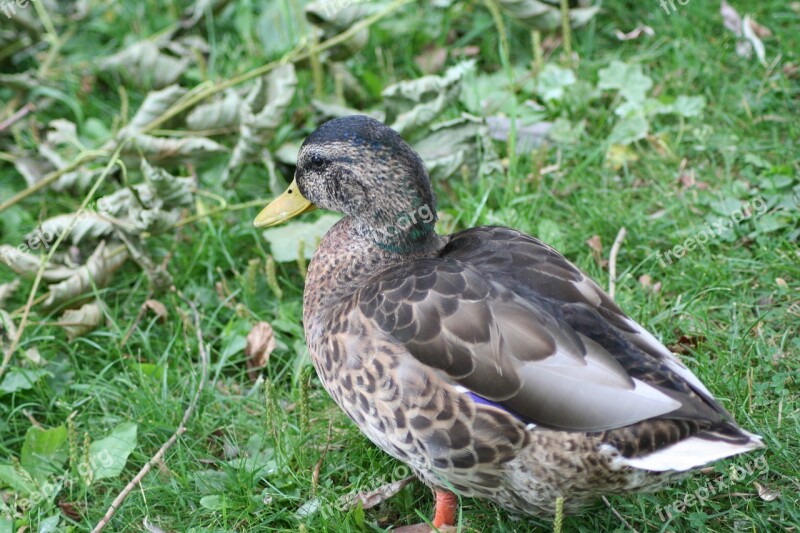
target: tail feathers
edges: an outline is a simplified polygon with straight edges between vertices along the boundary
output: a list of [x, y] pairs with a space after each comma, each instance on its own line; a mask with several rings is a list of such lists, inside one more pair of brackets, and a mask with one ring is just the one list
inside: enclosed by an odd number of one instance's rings
[[761, 436], [749, 432], [733, 424], [727, 423], [721, 423], [688, 438], [644, 456], [623, 459], [622, 463], [628, 466], [651, 471], [687, 471], [727, 457], [736, 455], [764, 447]]

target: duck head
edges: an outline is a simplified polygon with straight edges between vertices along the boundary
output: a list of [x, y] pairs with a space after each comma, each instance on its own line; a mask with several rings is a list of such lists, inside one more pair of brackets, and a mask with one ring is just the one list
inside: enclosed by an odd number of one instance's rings
[[383, 249], [396, 252], [413, 251], [424, 246], [435, 237], [436, 203], [428, 174], [420, 157], [396, 132], [379, 121], [363, 115], [353, 115], [328, 121], [315, 130], [303, 143], [298, 155], [295, 178], [286, 191], [263, 210], [254, 221], [256, 227], [274, 226], [302, 213], [318, 208], [339, 212], [353, 219], [355, 230], [366, 236]]

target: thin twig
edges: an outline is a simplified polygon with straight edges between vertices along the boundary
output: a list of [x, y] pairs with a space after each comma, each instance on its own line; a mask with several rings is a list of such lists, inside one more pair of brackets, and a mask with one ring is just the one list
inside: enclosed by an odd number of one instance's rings
[[619, 250], [626, 234], [626, 228], [621, 227], [614, 241], [610, 252], [609, 263], [609, 296], [614, 300], [616, 284], [616, 261]]
[[270, 201], [263, 199], [256, 199], [245, 202], [217, 207], [200, 214], [195, 214], [182, 219], [176, 223], [173, 227], [179, 228], [183, 226], [194, 222], [201, 219], [217, 215], [217, 214], [230, 212], [265, 205]]
[[28, 103], [21, 108], [1, 123], [0, 124], [0, 132], [4, 131], [36, 109], [34, 103]]
[[628, 522], [626, 520], [610, 503], [606, 497], [602, 495], [602, 500], [604, 503], [619, 520], [628, 528], [635, 533], [639, 532]]
[[[77, 216], [73, 217], [66, 229], [57, 238], [47, 255], [43, 257], [36, 275], [16, 333], [0, 364], [0, 378], [3, 376], [20, 341], [27, 324], [29, 315], [46, 267], [65, 237], [70, 234], [78, 220]], [[78, 211], [83, 211], [89, 203], [111, 170], [117, 163], [125, 142], [121, 142], [115, 149], [110, 160], [85, 197]]]
[[187, 429], [186, 426], [194, 411], [206, 384], [209, 364], [209, 359], [205, 344], [200, 322], [200, 316], [195, 304], [190, 300], [179, 290], [173, 288], [177, 294], [191, 309], [193, 315], [201, 363], [201, 372], [200, 381], [191, 402], [184, 412], [181, 422], [173, 434], [159, 449], [156, 453], [140, 470], [117, 496], [113, 501], [103, 517], [92, 530], [92, 533], [99, 533], [106, 527], [126, 498], [136, 487], [155, 465], [159, 464], [168, 450]]
[[343, 42], [387, 16], [412, 0], [396, 0], [379, 12], [358, 22], [343, 32], [321, 43], [309, 47], [302, 43], [281, 59], [267, 64], [212, 86], [204, 90], [197, 91], [190, 96], [181, 99], [142, 129], [142, 133], [150, 133], [172, 118], [203, 100], [227, 89], [268, 73], [278, 67], [287, 63], [295, 63], [310, 58], [312, 54], [318, 54]]
[[[227, 89], [268, 73], [279, 66], [290, 62], [295, 63], [307, 59], [313, 54], [317, 54], [338, 45], [387, 16], [412, 0], [396, 0], [381, 11], [356, 23], [347, 30], [323, 42], [309, 48], [303, 43], [287, 54], [284, 58], [267, 64], [215, 85], [210, 85], [206, 82], [194, 88], [176, 103], [142, 129], [142, 133], [152, 133], [170, 119], [206, 99]], [[65, 167], [49, 174], [41, 181], [0, 204], [0, 212], [15, 204], [58, 179], [61, 175], [76, 169], [82, 164], [107, 154], [105, 151], [91, 151], [83, 154], [77, 159]]]
[[108, 151], [94, 150], [84, 152], [78, 156], [75, 160], [66, 166], [50, 173], [41, 180], [24, 190], [16, 194], [9, 199], [0, 204], [0, 212], [1, 212], [54, 182], [63, 175], [76, 169], [85, 163], [101, 157], [108, 155]]

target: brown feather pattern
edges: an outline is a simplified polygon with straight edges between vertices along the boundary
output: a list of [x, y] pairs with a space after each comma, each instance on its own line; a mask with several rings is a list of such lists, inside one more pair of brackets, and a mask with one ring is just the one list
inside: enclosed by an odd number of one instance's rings
[[[566, 511], [576, 511], [599, 494], [652, 489], [684, 474], [676, 471], [658, 472], [625, 466], [624, 459], [643, 457], [694, 437], [736, 444], [750, 441], [698, 380], [657, 341], [623, 313], [605, 292], [554, 249], [534, 238], [509, 228], [485, 227], [470, 229], [448, 237], [418, 233], [411, 247], [394, 240], [391, 247], [376, 241], [378, 233], [362, 212], [351, 213], [339, 194], [333, 200], [318, 191], [332, 188], [320, 175], [305, 178], [305, 160], [313, 149], [328, 155], [344, 150], [366, 161], [351, 173], [363, 181], [357, 187], [344, 183], [349, 190], [392, 188], [388, 161], [416, 156], [398, 138], [369, 122], [365, 135], [378, 128], [381, 142], [400, 142], [404, 146], [367, 150], [357, 134], [346, 143], [335, 130], [312, 135], [300, 151], [297, 181], [304, 195], [319, 205], [349, 213], [327, 233], [310, 263], [304, 299], [304, 325], [311, 356], [322, 383], [339, 406], [378, 447], [412, 467], [422, 480], [434, 487], [457, 489], [462, 495], [486, 498], [512, 510], [528, 513], [552, 512], [558, 496], [566, 497]], [[387, 218], [392, 204], [375, 200], [381, 219]], [[393, 188], [387, 197], [414, 206]], [[379, 177], [370, 177], [369, 168], [381, 168]], [[414, 186], [428, 196], [429, 184]], [[352, 176], [342, 169], [335, 176]]]

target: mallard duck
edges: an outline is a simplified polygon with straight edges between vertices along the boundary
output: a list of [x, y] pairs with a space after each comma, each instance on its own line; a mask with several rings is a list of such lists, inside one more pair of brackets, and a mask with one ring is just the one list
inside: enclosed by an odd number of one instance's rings
[[350, 116], [325, 122], [304, 141], [298, 155], [295, 178], [286, 191], [256, 216], [255, 227], [272, 226], [317, 207], [345, 214], [323, 237], [307, 269], [303, 316], [306, 341], [321, 383], [340, 407], [376, 446], [406, 464], [436, 492], [433, 526], [455, 525], [457, 500], [454, 494], [487, 499], [515, 513], [552, 514], [560, 496], [566, 512], [576, 512], [597, 496], [653, 489], [707, 463], [764, 446], [760, 437], [740, 428], [699, 379], [652, 335], [625, 314], [597, 284], [554, 249], [534, 237], [506, 227], [474, 227], [445, 237], [435, 232], [436, 200], [423, 161], [394, 130], [367, 116]]

